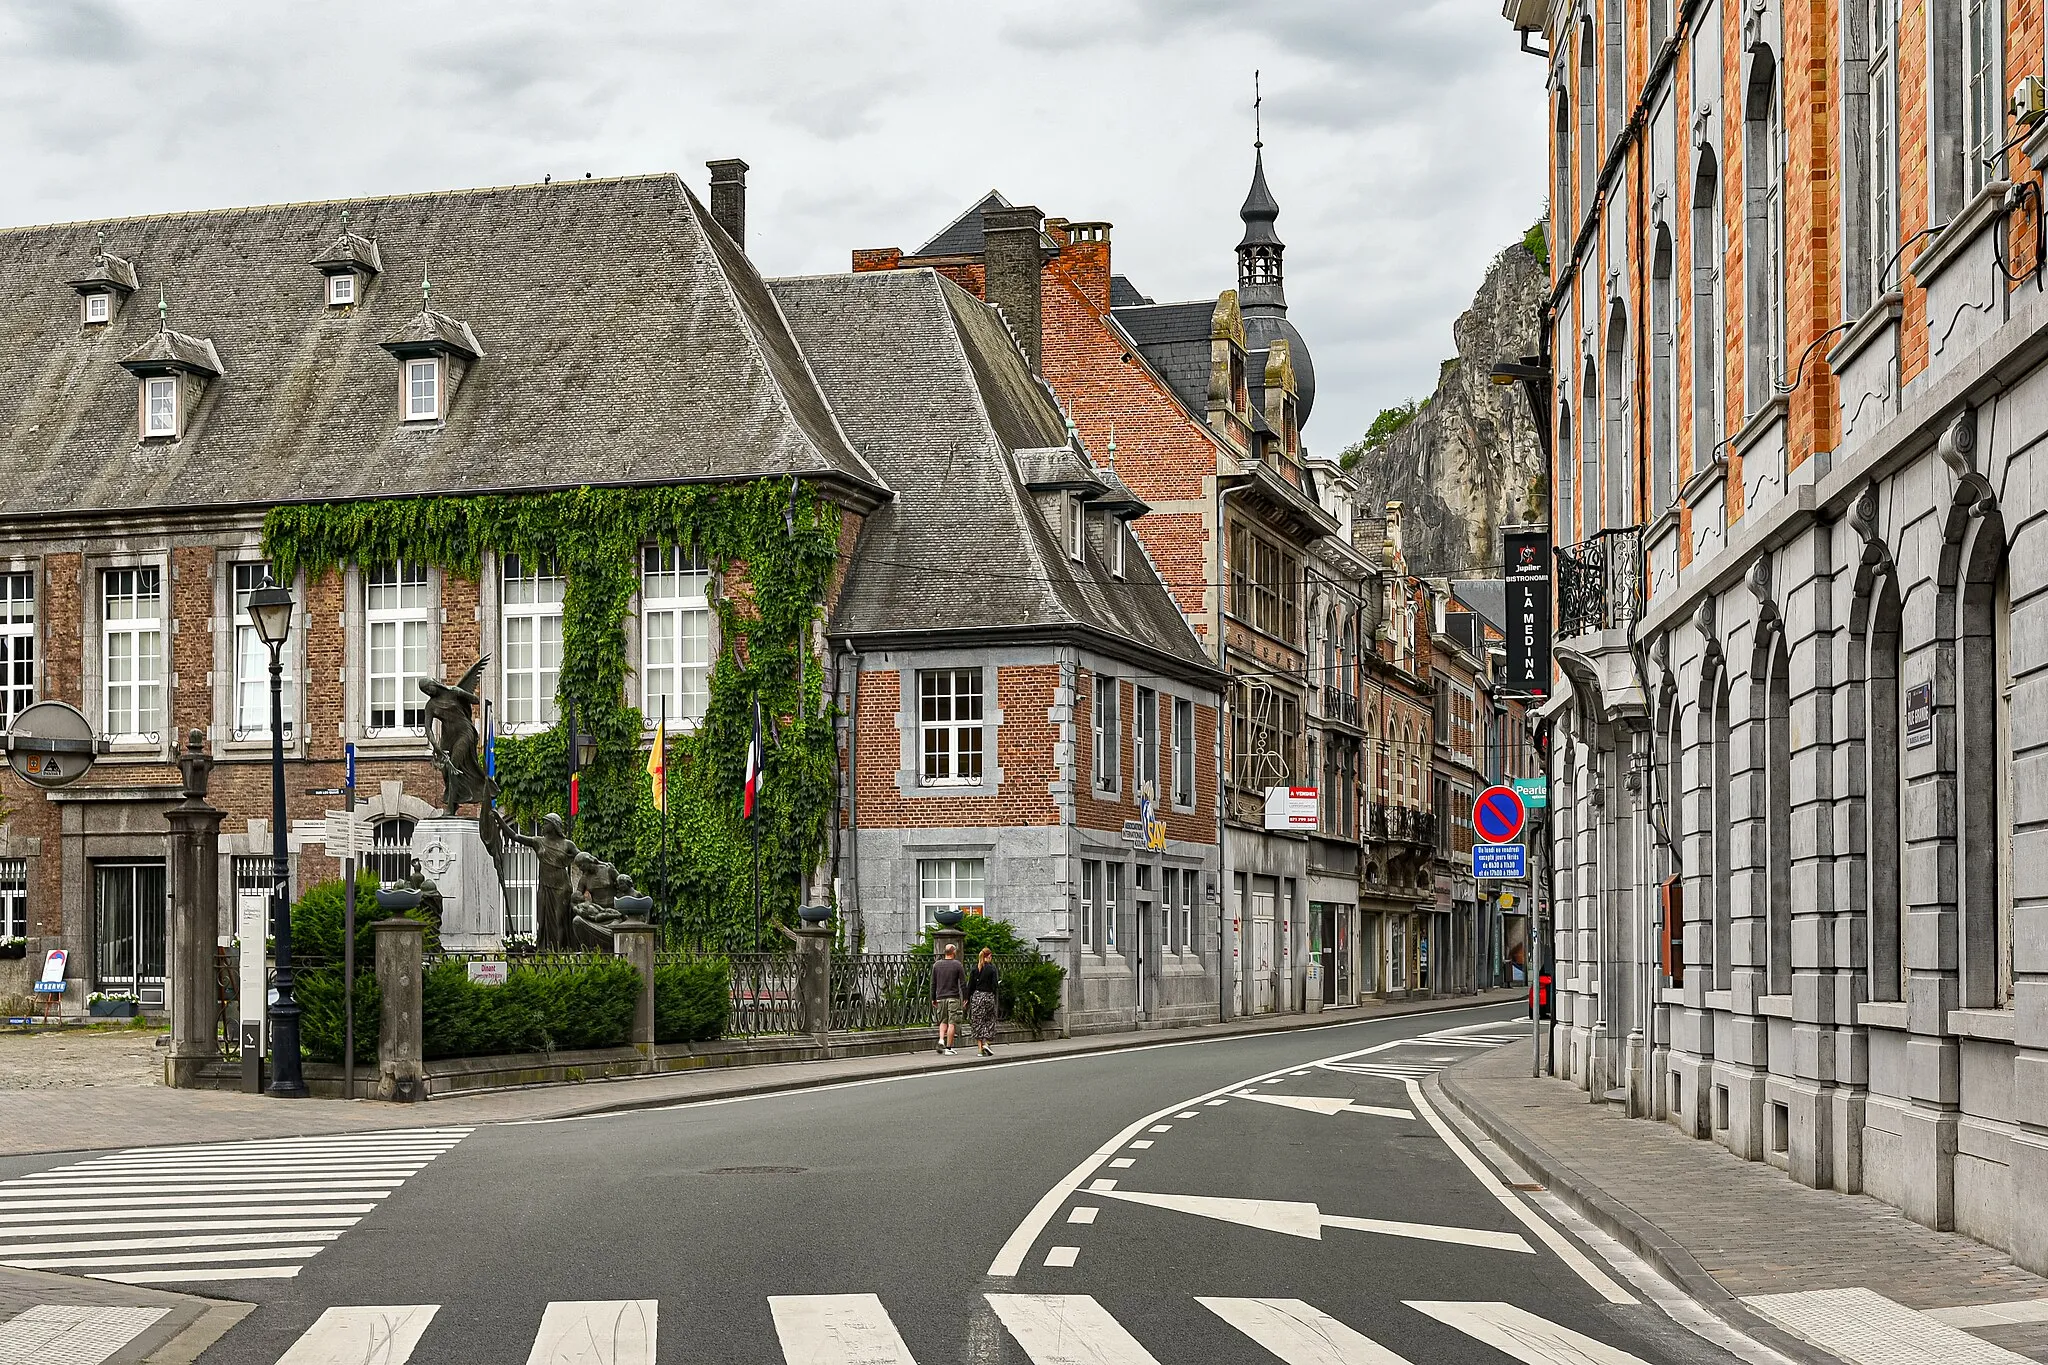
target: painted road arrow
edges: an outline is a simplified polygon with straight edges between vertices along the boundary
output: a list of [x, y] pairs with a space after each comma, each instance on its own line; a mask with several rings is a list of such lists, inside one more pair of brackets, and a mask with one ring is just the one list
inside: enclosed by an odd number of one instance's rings
[[1366, 1105], [1341, 1097], [1296, 1096], [1248, 1091], [1235, 1092], [1234, 1097], [1326, 1115], [1345, 1113], [1358, 1113], [1411, 1120], [1416, 1117], [1412, 1110]]
[[1114, 1199], [1171, 1210], [1313, 1240], [1321, 1240], [1322, 1228], [1340, 1228], [1414, 1239], [1528, 1253], [1534, 1250], [1519, 1234], [1436, 1225], [1320, 1214], [1317, 1204], [1306, 1202], [1245, 1199], [1108, 1190], [1090, 1191]]

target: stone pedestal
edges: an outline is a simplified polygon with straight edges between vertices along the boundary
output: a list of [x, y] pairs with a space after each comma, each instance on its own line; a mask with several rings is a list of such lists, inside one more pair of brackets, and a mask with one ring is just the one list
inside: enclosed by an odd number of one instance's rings
[[655, 1042], [655, 994], [656, 932], [653, 926], [643, 921], [628, 920], [613, 925], [611, 931], [611, 952], [632, 964], [640, 976], [640, 989], [636, 1005], [630, 1041], [652, 1061]]
[[382, 999], [376, 1099], [389, 1101], [412, 1102], [425, 1099], [423, 1055], [423, 950], [425, 926], [413, 919], [394, 918], [374, 923], [376, 975]]
[[498, 951], [503, 949], [506, 915], [503, 890], [494, 861], [484, 846], [474, 818], [437, 816], [418, 821], [410, 849], [428, 878], [434, 882], [443, 901], [439, 940], [444, 950], [454, 952]]
[[219, 997], [217, 977], [219, 831], [223, 816], [200, 796], [190, 796], [169, 812], [172, 883], [170, 926], [170, 971], [171, 1043], [165, 1063], [165, 1084], [175, 1087], [198, 1086], [202, 1069], [219, 1059]]
[[830, 927], [807, 927], [795, 931], [799, 984], [799, 1031], [821, 1036], [831, 1029], [831, 950], [836, 936]]

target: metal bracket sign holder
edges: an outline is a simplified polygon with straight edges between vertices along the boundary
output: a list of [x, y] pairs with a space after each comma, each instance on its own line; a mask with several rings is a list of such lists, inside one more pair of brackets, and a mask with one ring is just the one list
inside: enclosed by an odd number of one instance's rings
[[[45, 790], [67, 786], [85, 776], [100, 754], [110, 751], [110, 741], [94, 735], [86, 715], [66, 702], [47, 700], [33, 704], [21, 712], [10, 729], [0, 733], [0, 747], [4, 747], [7, 766], [24, 781]], [[34, 991], [43, 997], [45, 1019], [53, 1002], [61, 1000], [67, 955], [62, 949], [51, 952]]]

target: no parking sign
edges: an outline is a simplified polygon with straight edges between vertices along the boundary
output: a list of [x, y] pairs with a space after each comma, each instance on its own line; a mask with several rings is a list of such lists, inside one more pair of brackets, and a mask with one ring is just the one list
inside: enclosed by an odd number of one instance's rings
[[1526, 810], [1521, 798], [1511, 787], [1495, 785], [1484, 790], [1475, 801], [1473, 811], [1473, 827], [1480, 839], [1487, 843], [1501, 844], [1513, 841], [1521, 834], [1526, 818]]

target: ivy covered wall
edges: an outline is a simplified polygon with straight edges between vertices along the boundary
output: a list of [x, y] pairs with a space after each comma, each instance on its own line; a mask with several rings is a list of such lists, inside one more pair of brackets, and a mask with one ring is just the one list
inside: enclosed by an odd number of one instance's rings
[[[792, 923], [804, 880], [822, 856], [837, 775], [833, 728], [811, 639], [838, 561], [840, 510], [804, 485], [766, 479], [739, 485], [580, 489], [532, 494], [436, 497], [277, 507], [265, 517], [264, 547], [281, 581], [410, 559], [475, 580], [489, 551], [553, 564], [566, 578], [558, 704], [575, 707], [578, 730], [596, 739], [596, 759], [582, 769], [576, 842], [630, 872], [683, 935], [711, 946], [751, 947], [754, 923], [752, 834], [741, 817], [741, 795], [755, 699], [762, 703], [769, 753], [760, 808], [762, 885], [766, 919]], [[625, 641], [643, 545], [695, 546], [727, 588], [712, 598], [720, 630], [706, 717], [694, 732], [670, 736], [667, 873], [661, 868], [661, 816], [653, 805], [642, 742], [649, 721], [631, 701]], [[568, 809], [567, 727], [560, 723], [545, 732], [496, 741], [500, 806], [523, 823]], [[443, 669], [452, 678], [471, 661], [449, 658]]]

